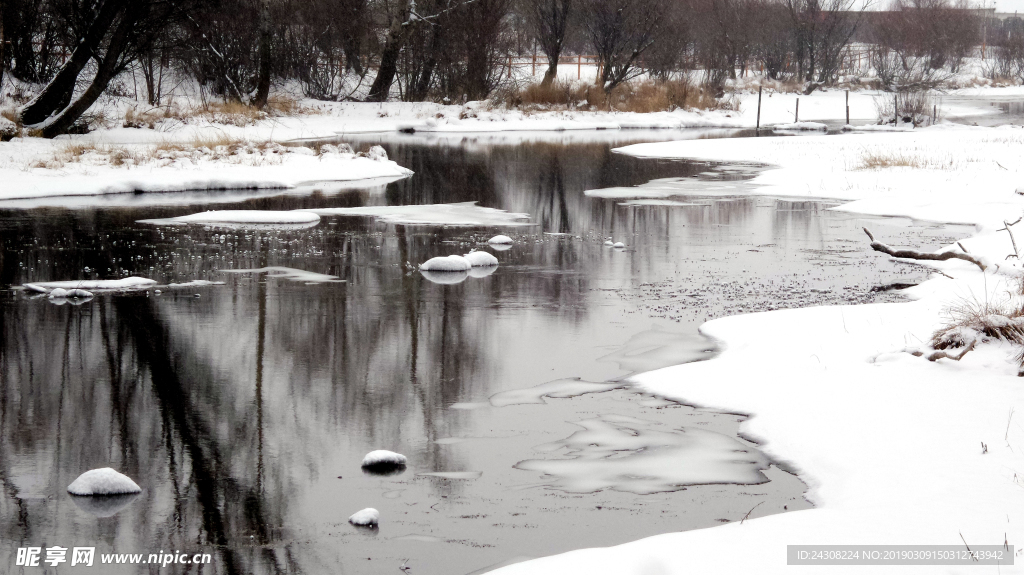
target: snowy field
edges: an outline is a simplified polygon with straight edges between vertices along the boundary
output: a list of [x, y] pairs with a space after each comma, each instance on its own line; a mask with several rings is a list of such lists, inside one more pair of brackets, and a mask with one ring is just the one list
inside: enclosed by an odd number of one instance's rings
[[[914, 302], [809, 308], [734, 316], [705, 323], [701, 332], [722, 342], [725, 351], [715, 359], [657, 370], [633, 378], [642, 389], [681, 401], [753, 414], [743, 431], [764, 441], [762, 448], [771, 458], [791, 464], [809, 485], [814, 509], [738, 522], [708, 529], [662, 535], [611, 548], [582, 550], [506, 567], [500, 574], [793, 573], [786, 563], [786, 545], [829, 544], [1023, 545], [1024, 505], [1020, 497], [1024, 472], [1024, 430], [1017, 414], [1024, 406], [1024, 394], [1011, 345], [988, 341], [959, 362], [943, 359], [933, 363], [905, 351], [926, 344], [952, 306], [1002, 301], [1019, 291], [1019, 263], [1005, 258], [1014, 251], [1007, 233], [996, 229], [1024, 214], [1024, 197], [1015, 193], [1024, 163], [1024, 132], [1016, 128], [991, 129], [934, 127], [909, 134], [866, 134], [853, 136], [696, 141], [633, 145], [619, 151], [636, 156], [758, 162], [775, 165], [754, 180], [762, 194], [853, 199], [838, 209], [864, 213], [976, 224], [978, 234], [961, 242], [971, 253], [999, 263], [984, 273], [962, 260], [937, 264], [943, 274], [907, 291]], [[1023, 571], [1018, 551], [1017, 566], [959, 567], [914, 566], [818, 568], [815, 572], [869, 573], [1010, 573]], [[866, 167], [874, 157], [890, 158], [894, 167]]]

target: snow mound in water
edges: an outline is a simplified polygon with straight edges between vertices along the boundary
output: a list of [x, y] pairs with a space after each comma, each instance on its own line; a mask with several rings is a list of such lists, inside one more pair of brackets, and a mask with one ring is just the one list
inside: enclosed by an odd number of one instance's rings
[[377, 509], [371, 508], [367, 508], [357, 512], [349, 517], [348, 521], [352, 524], [358, 526], [365, 526], [374, 527], [378, 525], [380, 515]]
[[795, 123], [781, 124], [773, 126], [773, 130], [797, 130], [820, 131], [827, 131], [828, 127], [824, 124], [815, 122], [799, 122]]
[[78, 298], [90, 298], [94, 295], [92, 292], [82, 289], [72, 289], [67, 291], [67, 297]]
[[469, 260], [462, 256], [453, 255], [445, 257], [435, 257], [420, 265], [419, 269], [423, 271], [448, 272], [468, 271], [472, 266]]
[[117, 495], [133, 493], [138, 493], [142, 490], [132, 479], [108, 467], [88, 471], [82, 474], [68, 486], [67, 491], [73, 495], [89, 496], [94, 495]]
[[614, 248], [625, 248], [625, 244], [622, 242], [615, 242], [613, 245]]
[[469, 261], [469, 262], [472, 267], [486, 267], [497, 266], [499, 263], [498, 259], [490, 253], [483, 251], [478, 251], [474, 250], [462, 257]]
[[48, 297], [53, 298], [64, 298], [68, 297], [68, 291], [62, 288], [56, 288], [49, 292]]
[[513, 244], [513, 239], [506, 235], [496, 235], [488, 240], [488, 243], [493, 244]]
[[[41, 293], [49, 293], [57, 289], [68, 290], [119, 290], [145, 287], [157, 284], [156, 280], [134, 276], [117, 280], [81, 280], [71, 281], [37, 282], [24, 284], [24, 288]], [[67, 293], [63, 296], [53, 296], [56, 297], [67, 297]]]
[[392, 451], [384, 450], [376, 450], [370, 452], [364, 456], [361, 465], [363, 467], [398, 467], [407, 465], [407, 458], [403, 455]]
[[605, 240], [604, 243], [605, 246], [613, 246], [614, 243], [609, 239], [610, 240]]

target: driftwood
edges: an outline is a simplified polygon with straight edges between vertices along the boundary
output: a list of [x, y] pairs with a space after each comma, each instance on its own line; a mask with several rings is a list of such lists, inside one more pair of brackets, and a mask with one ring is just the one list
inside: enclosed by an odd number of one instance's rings
[[862, 228], [871, 241], [871, 248], [879, 252], [898, 258], [935, 261], [943, 261], [951, 259], [958, 259], [972, 263], [979, 267], [982, 271], [986, 271], [986, 265], [978, 258], [965, 251], [963, 253], [951, 251], [936, 253], [928, 253], [915, 250], [896, 250], [887, 245], [877, 241], [872, 234], [867, 228]]
[[1020, 253], [1012, 231], [1011, 226], [1015, 225], [1023, 220], [1024, 216], [1012, 223], [1005, 220], [1003, 221], [1005, 227], [996, 231], [1007, 231], [1010, 237], [1011, 242], [1014, 249], [1014, 254], [1008, 255], [1006, 259], [1009, 259], [1011, 257], [1015, 257], [1020, 261]]

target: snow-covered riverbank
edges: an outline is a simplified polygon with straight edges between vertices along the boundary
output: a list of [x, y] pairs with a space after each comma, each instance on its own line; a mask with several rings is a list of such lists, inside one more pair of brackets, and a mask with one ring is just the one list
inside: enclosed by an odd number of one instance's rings
[[[944, 359], [933, 363], [904, 351], [925, 344], [944, 321], [950, 306], [998, 301], [1019, 292], [1019, 263], [1003, 260], [1014, 250], [1006, 233], [995, 228], [1024, 214], [1024, 197], [1015, 193], [1024, 164], [1024, 133], [1017, 129], [931, 129], [907, 134], [874, 134], [835, 138], [818, 137], [679, 142], [630, 146], [621, 151], [640, 156], [765, 162], [777, 166], [754, 180], [764, 185], [756, 193], [853, 199], [843, 210], [977, 224], [979, 233], [961, 243], [972, 253], [1000, 263], [999, 271], [983, 273], [962, 260], [938, 265], [945, 274], [907, 291], [914, 302], [797, 309], [729, 317], [705, 323], [701, 331], [723, 342], [724, 352], [715, 359], [662, 369], [633, 378], [645, 390], [682, 401], [753, 414], [743, 431], [764, 441], [762, 448], [772, 457], [790, 464], [810, 486], [815, 509], [730, 523], [716, 528], [662, 535], [611, 548], [582, 550], [510, 566], [499, 574], [788, 573], [786, 546], [800, 544], [1024, 545], [1024, 453], [1024, 428], [1018, 419], [1024, 407], [1024, 383], [1017, 376], [1016, 349], [999, 341], [986, 342], [957, 362]], [[903, 566], [893, 567], [823, 567], [814, 572], [873, 573], [957, 573], [964, 567]], [[873, 155], [909, 159], [892, 167], [868, 168], [862, 160]], [[975, 567], [971, 572], [1021, 572], [1019, 556], [1015, 567]]]

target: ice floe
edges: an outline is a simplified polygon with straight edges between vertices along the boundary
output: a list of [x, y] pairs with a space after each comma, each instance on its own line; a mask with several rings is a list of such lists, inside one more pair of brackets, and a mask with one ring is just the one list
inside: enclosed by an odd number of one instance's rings
[[[132, 276], [116, 280], [86, 280], [39, 282], [26, 283], [23, 287], [31, 291], [48, 294], [56, 289], [67, 290], [91, 290], [96, 291], [123, 290], [147, 288], [157, 284], [156, 280]], [[65, 293], [64, 297], [74, 297]]]
[[501, 392], [491, 396], [489, 400], [491, 405], [498, 407], [520, 404], [545, 404], [544, 397], [555, 398], [569, 398], [590, 393], [599, 393], [625, 387], [628, 385], [620, 382], [603, 382], [599, 383], [584, 381], [577, 378], [570, 378], [551, 381], [532, 387]]
[[760, 452], [727, 435], [699, 428], [673, 429], [659, 428], [660, 424], [626, 416], [605, 415], [575, 423], [583, 429], [566, 439], [534, 448], [542, 452], [563, 452], [569, 459], [542, 459], [523, 461], [515, 466], [520, 469], [542, 472], [551, 479], [550, 487], [569, 492], [584, 493], [608, 489], [639, 494], [673, 491], [689, 485], [714, 484], [757, 484], [768, 481], [762, 472], [771, 464]]
[[140, 487], [130, 478], [109, 467], [90, 470], [82, 474], [68, 486], [67, 490], [70, 494], [83, 496], [102, 495], [115, 495], [141, 492]]
[[300, 229], [314, 226], [319, 223], [320, 217], [315, 213], [300, 211], [244, 210], [212, 210], [203, 212], [165, 219], [140, 220], [140, 223], [147, 223], [157, 225], [185, 225], [192, 224], [222, 227], [271, 226], [275, 228]]
[[513, 226], [534, 225], [529, 222], [530, 214], [509, 212], [494, 208], [481, 207], [475, 202], [461, 202], [463, 203], [416, 205], [384, 206], [373, 206], [346, 208], [324, 208], [300, 210], [324, 216], [354, 216], [373, 217], [388, 223], [412, 225], [492, 226]]
[[266, 273], [268, 278], [288, 279], [292, 281], [303, 282], [308, 284], [321, 283], [338, 283], [346, 281], [336, 276], [281, 266], [270, 266], [262, 268], [219, 270], [228, 273]]

